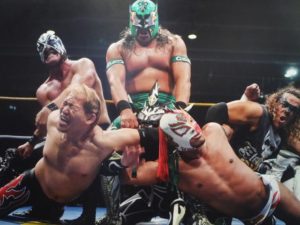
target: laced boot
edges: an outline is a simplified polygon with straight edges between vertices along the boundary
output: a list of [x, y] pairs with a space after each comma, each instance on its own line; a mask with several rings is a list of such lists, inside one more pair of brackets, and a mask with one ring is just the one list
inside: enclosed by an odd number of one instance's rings
[[121, 217], [119, 213], [120, 197], [120, 183], [119, 176], [102, 176], [101, 174], [101, 182], [103, 194], [104, 201], [107, 208], [107, 214], [102, 218], [95, 223], [98, 225], [121, 225], [122, 221]]

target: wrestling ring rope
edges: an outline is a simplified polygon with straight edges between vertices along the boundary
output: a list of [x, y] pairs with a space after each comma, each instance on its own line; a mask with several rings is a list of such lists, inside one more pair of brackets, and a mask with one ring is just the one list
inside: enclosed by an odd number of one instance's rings
[[[34, 101], [38, 100], [34, 97], [16, 97], [4, 96], [0, 96], [0, 100], [12, 100], [21, 101], [19, 100], [24, 101]], [[201, 103], [191, 102], [188, 104], [194, 104], [192, 105], [197, 106], [208, 107], [213, 105], [216, 103]], [[111, 100], [105, 100], [107, 104], [113, 104], [113, 101]]]

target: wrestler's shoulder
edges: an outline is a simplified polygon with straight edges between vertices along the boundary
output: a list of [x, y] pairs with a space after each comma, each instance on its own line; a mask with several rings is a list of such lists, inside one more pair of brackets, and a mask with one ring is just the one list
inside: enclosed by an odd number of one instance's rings
[[110, 44], [108, 50], [114, 50], [119, 49], [120, 50], [123, 46], [125, 40], [123, 39], [125, 38], [123, 38], [119, 40]]
[[94, 62], [90, 59], [86, 57], [85, 57], [75, 60], [72, 61], [72, 66], [75, 67], [86, 65], [85, 66], [91, 65], [89, 66], [94, 66]]
[[180, 35], [174, 34], [172, 35], [168, 38], [172, 41], [171, 42], [173, 45], [184, 44], [184, 41]]

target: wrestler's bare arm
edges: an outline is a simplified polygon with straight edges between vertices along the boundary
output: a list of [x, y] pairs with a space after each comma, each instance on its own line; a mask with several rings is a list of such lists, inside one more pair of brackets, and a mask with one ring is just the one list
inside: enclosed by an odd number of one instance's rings
[[234, 101], [227, 103], [229, 120], [229, 125], [230, 123], [235, 124], [247, 124], [254, 127], [257, 125], [263, 113], [263, 109], [261, 105], [259, 103], [248, 101], [236, 100], [238, 101]]
[[[175, 84], [174, 91], [174, 95], [176, 99], [176, 101], [181, 101], [185, 103], [189, 102], [190, 95], [191, 81], [190, 83], [191, 75], [191, 66], [189, 63], [183, 62], [175, 62], [173, 63], [172, 64], [172, 68], [173, 76]], [[185, 44], [181, 37], [177, 36], [175, 36], [175, 42], [173, 46], [173, 51], [172, 56], [187, 56], [187, 49]]]
[[95, 83], [95, 77], [98, 76], [96, 71], [94, 63], [89, 59], [87, 58], [80, 58], [75, 64], [73, 70], [74, 68], [74, 76], [72, 77], [71, 84], [77, 83], [78, 84], [84, 84], [88, 86], [89, 87], [93, 88], [93, 87]]
[[[128, 96], [127, 92], [125, 88], [126, 72], [125, 65], [118, 63], [113, 65], [107, 69], [107, 76], [110, 86], [112, 98], [116, 106], [121, 100], [128, 101]], [[126, 107], [122, 109], [118, 109], [121, 117], [121, 127], [136, 128], [138, 124], [137, 118], [130, 107]], [[123, 59], [121, 52], [121, 41], [111, 44], [107, 51], [106, 58], [106, 63], [112, 62], [112, 60], [118, 60]]]
[[[109, 68], [106, 73], [110, 86], [110, 87], [112, 98], [115, 104], [121, 100], [128, 100], [127, 93], [125, 89], [126, 71], [124, 64], [115, 64]], [[121, 59], [123, 58], [121, 54], [121, 45], [120, 41], [115, 43], [111, 44], [108, 49], [106, 55], [106, 61], [107, 63], [111, 61], [112, 60]]]
[[137, 169], [137, 175], [136, 177], [132, 177], [132, 172], [131, 168], [129, 168], [125, 170], [123, 170], [121, 178], [121, 182], [125, 184], [134, 185], [144, 185], [148, 186], [149, 185], [153, 185], [159, 182], [159, 181], [156, 175], [157, 174], [157, 170], [158, 164], [156, 161], [146, 161], [148, 162], [143, 162]]
[[114, 150], [119, 150], [123, 151], [126, 146], [139, 145], [140, 143], [140, 137], [139, 133], [137, 129], [123, 128], [121, 129], [115, 130], [111, 130], [103, 131], [102, 135], [95, 134], [93, 140], [93, 141], [97, 147], [98, 145], [100, 148], [108, 150], [111, 154]]

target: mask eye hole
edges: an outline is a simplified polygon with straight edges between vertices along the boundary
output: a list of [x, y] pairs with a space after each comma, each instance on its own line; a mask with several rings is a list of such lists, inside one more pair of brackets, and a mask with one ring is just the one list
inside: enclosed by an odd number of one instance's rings
[[42, 52], [44, 49], [45, 45], [41, 43], [37, 43], [37, 50], [38, 52]]
[[141, 17], [134, 12], [132, 12], [131, 15], [131, 21], [132, 25], [139, 27], [142, 27], [142, 23], [141, 25], [142, 20]]

